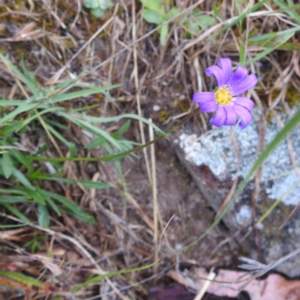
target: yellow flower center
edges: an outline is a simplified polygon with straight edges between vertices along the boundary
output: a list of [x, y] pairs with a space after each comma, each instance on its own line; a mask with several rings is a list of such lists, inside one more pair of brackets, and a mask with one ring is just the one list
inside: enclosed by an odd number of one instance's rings
[[220, 88], [215, 92], [215, 99], [218, 105], [220, 105], [227, 106], [231, 104], [233, 96], [230, 90], [227, 86], [224, 86]]

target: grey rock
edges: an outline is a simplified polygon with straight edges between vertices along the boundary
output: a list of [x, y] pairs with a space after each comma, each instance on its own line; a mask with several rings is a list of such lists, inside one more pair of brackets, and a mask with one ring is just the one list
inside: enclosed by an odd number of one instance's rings
[[[224, 217], [223, 220], [233, 235], [237, 233], [236, 238], [243, 247], [245, 252], [254, 259], [263, 260], [262, 263], [270, 263], [277, 260], [300, 247], [300, 209], [295, 211], [290, 220], [288, 217], [300, 200], [300, 169], [295, 171], [286, 139], [272, 152], [263, 165], [259, 185], [259, 194], [253, 198], [255, 187], [254, 181], [250, 182]], [[199, 137], [195, 135], [182, 134], [175, 143], [176, 151], [181, 161], [194, 179], [203, 195], [215, 211], [219, 211], [235, 180], [239, 182], [246, 177], [258, 156], [257, 150], [260, 142], [259, 125], [259, 112], [254, 110], [254, 122], [244, 130], [226, 127], [213, 129], [209, 132]], [[284, 273], [289, 276], [300, 276], [300, 254], [277, 266], [276, 270]], [[296, 163], [300, 167], [300, 131], [298, 126], [290, 135], [293, 155]], [[275, 119], [267, 125], [264, 140], [265, 146], [269, 144], [281, 129]], [[266, 219], [252, 231], [252, 226], [267, 210], [278, 199], [282, 200]], [[278, 116], [284, 122], [289, 118], [282, 113]]]

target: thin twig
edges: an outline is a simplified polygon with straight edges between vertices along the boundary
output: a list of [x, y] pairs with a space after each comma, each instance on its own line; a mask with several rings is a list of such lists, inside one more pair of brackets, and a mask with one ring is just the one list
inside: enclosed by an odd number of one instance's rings
[[[153, 214], [154, 232], [153, 236], [154, 248], [154, 261], [158, 261], [158, 223], [159, 209], [157, 195], [157, 185], [156, 168], [155, 147], [152, 143], [150, 147], [151, 159], [152, 181], [152, 186], [153, 208]], [[154, 137], [153, 127], [149, 125], [149, 137], [151, 141]], [[158, 266], [156, 263], [153, 267], [153, 271], [154, 275], [157, 275], [158, 270]]]
[[[134, 44], [133, 47], [134, 68], [135, 89], [136, 89], [137, 110], [140, 117], [142, 117], [141, 105], [140, 98], [139, 81], [138, 76], [138, 70], [137, 53], [136, 44]], [[133, 22], [132, 29], [132, 34], [133, 40], [135, 43], [136, 39], [136, 26], [135, 5], [135, 0], [132, 0], [132, 20], [133, 18], [132, 24]], [[149, 160], [146, 148], [143, 148], [144, 158], [145, 160], [147, 173], [150, 184], [151, 182], [151, 174]], [[139, 125], [141, 138], [142, 143], [145, 144], [145, 137], [143, 127], [143, 123], [140, 119], [139, 121]]]

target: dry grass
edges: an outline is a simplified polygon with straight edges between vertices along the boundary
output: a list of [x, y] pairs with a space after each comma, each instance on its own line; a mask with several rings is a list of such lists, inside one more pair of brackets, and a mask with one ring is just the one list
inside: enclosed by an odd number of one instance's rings
[[[70, 112], [88, 105], [97, 105], [86, 112], [93, 116], [115, 116], [126, 112], [143, 116], [166, 129], [178, 123], [194, 109], [190, 99], [194, 91], [211, 89], [211, 83], [204, 75], [205, 68], [214, 63], [218, 57], [230, 57], [237, 65], [240, 57], [245, 56], [242, 61], [260, 78], [259, 87], [251, 95], [262, 112], [261, 140], [257, 152], [264, 148], [263, 139], [267, 118], [271, 115], [284, 125], [277, 112], [283, 110], [290, 113], [285, 100], [296, 101], [291, 91], [300, 93], [299, 48], [299, 32], [279, 38], [274, 36], [257, 42], [252, 36], [298, 28], [300, 24], [287, 11], [265, 1], [256, 11], [249, 12], [256, 2], [215, 1], [215, 6], [219, 13], [213, 26], [204, 29], [196, 36], [188, 37], [179, 17], [174, 19], [171, 23], [166, 46], [160, 47], [156, 31], [142, 19], [142, 5], [136, 1], [120, 1], [100, 19], [93, 19], [80, 0], [58, 1], [14, 1], [0, 2], [0, 18], [1, 50], [14, 64], [19, 65], [23, 56], [26, 65], [34, 74], [41, 85], [48, 86], [79, 76], [78, 83], [86, 86], [90, 84], [100, 86], [121, 83], [121, 87], [107, 93], [105, 97], [99, 94], [70, 101], [63, 105]], [[173, 155], [167, 140], [143, 149], [143, 154], [138, 152], [132, 163], [122, 162], [119, 166], [111, 162], [65, 161], [62, 177], [75, 180], [77, 185], [39, 181], [43, 188], [58, 194], [81, 206], [95, 217], [97, 225], [90, 225], [63, 213], [59, 218], [52, 214], [50, 228], [43, 228], [35, 224], [38, 213], [36, 206], [26, 203], [15, 206], [34, 222], [18, 229], [2, 229], [0, 233], [0, 270], [17, 272], [37, 279], [42, 285], [29, 287], [18, 281], [0, 277], [1, 293], [8, 299], [146, 299], [150, 280], [157, 280], [166, 269], [183, 260], [209, 265], [230, 264], [231, 258], [226, 261], [218, 255], [208, 260], [210, 251], [221, 242], [213, 236], [214, 243], [201, 246], [198, 256], [190, 253], [178, 254], [175, 248], [193, 242], [193, 231], [184, 227], [188, 216], [182, 203], [174, 210], [168, 208], [174, 194], [169, 190], [170, 203], [160, 203], [163, 186], [157, 179], [161, 170], [157, 155], [161, 150]], [[47, 157], [68, 157], [68, 149], [44, 126], [44, 134], [40, 128], [33, 129], [31, 134], [17, 133], [20, 138], [19, 148], [32, 153], [43, 144], [48, 146]], [[92, 138], [91, 134], [67, 122], [68, 130], [62, 133], [66, 140], [76, 145], [79, 157], [96, 158], [107, 154], [103, 149], [84, 149]], [[5, 99], [28, 99], [28, 90], [15, 78], [7, 65], [0, 64], [0, 87]], [[157, 263], [147, 271], [136, 271], [101, 280], [73, 293], [72, 288], [86, 281], [91, 276], [135, 268], [153, 263]], [[188, 18], [192, 18], [192, 10], [198, 7], [208, 16], [214, 15], [212, 1], [186, 1], [174, 1]], [[140, 122], [132, 125], [126, 135], [131, 141], [144, 143], [154, 138], [153, 129], [149, 130]], [[102, 190], [88, 189], [80, 184], [81, 179], [107, 182], [115, 188]], [[192, 119], [194, 127], [204, 134], [208, 128], [208, 117], [202, 114]], [[15, 225], [24, 223], [3, 209], [1, 215], [2, 225]], [[114, 133], [123, 124], [116, 122], [104, 128], [109, 133]], [[51, 167], [36, 161], [33, 166], [51, 172]], [[145, 186], [131, 177], [137, 168]], [[289, 142], [289, 154], [295, 168], [294, 150]], [[247, 15], [233, 26], [227, 26], [247, 11]], [[4, 188], [12, 183], [1, 177], [0, 185]], [[259, 54], [268, 49], [272, 49], [260, 58]], [[176, 236], [178, 229], [186, 235]], [[177, 217], [172, 217], [175, 210]]]

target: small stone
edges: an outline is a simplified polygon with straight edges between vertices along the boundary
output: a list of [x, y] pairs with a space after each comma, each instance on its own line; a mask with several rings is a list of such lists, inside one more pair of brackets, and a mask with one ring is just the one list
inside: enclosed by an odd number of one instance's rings
[[160, 111], [161, 107], [160, 109], [160, 106], [156, 105], [153, 105], [153, 109], [152, 107], [153, 111], [158, 112], [156, 111]]

